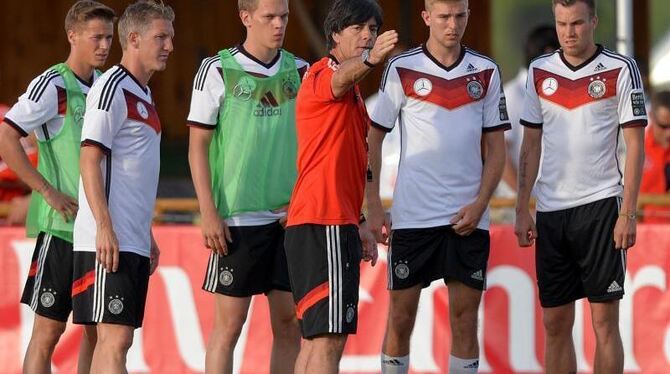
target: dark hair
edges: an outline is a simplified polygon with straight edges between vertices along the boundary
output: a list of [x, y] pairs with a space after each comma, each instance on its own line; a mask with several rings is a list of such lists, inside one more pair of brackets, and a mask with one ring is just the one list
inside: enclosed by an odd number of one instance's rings
[[376, 0], [335, 0], [332, 4], [330, 8], [324, 24], [324, 28], [327, 44], [327, 49], [330, 50], [336, 45], [331, 34], [340, 32], [350, 26], [366, 23], [370, 18], [374, 18], [379, 28], [381, 28], [383, 15], [382, 10]]
[[548, 49], [555, 50], [560, 48], [559, 42], [555, 28], [555, 26], [542, 25], [533, 29], [528, 35], [525, 47], [526, 66], [530, 65], [530, 62], [537, 57], [546, 53]]
[[585, 3], [589, 9], [591, 17], [595, 16], [596, 14], [596, 7], [595, 0], [552, 0], [552, 9], [554, 9], [559, 4], [566, 7], [569, 7], [579, 2]]
[[653, 111], [657, 110], [658, 108], [663, 107], [669, 110], [670, 110], [670, 91], [665, 90], [667, 91], [660, 91], [656, 93], [652, 96], [651, 105]]

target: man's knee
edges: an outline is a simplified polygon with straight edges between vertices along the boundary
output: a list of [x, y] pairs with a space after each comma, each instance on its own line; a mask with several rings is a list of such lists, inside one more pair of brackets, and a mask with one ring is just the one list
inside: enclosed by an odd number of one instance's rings
[[42, 348], [53, 348], [57, 343], [64, 332], [66, 327], [65, 323], [58, 321], [52, 320], [42, 317], [38, 317], [32, 334], [31, 341], [35, 344]]
[[300, 340], [301, 336], [300, 330], [299, 323], [295, 314], [291, 313], [292, 314], [279, 315], [273, 317], [272, 327], [273, 333], [274, 338], [278, 340], [290, 340], [288, 341]]
[[133, 328], [128, 326], [107, 326], [102, 328], [98, 325], [96, 346], [100, 346], [104, 351], [109, 352], [125, 354], [130, 348], [133, 342]]
[[236, 313], [218, 317], [212, 332], [212, 340], [220, 342], [225, 345], [229, 344], [232, 342], [236, 342], [241, 334], [247, 316], [246, 313]]
[[615, 306], [610, 307], [607, 305], [603, 305], [603, 308], [595, 309], [597, 308], [592, 308], [592, 325], [597, 338], [605, 338], [619, 333], [618, 318], [617, 310], [614, 310]]
[[571, 315], [566, 315], [559, 313], [545, 313], [543, 319], [543, 323], [546, 335], [551, 337], [555, 337], [567, 335], [571, 335], [574, 322], [574, 317]]

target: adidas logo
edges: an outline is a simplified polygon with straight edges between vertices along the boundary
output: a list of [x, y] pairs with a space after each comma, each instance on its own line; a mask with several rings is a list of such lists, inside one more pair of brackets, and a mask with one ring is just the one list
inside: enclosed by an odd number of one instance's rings
[[394, 359], [390, 359], [388, 360], [384, 360], [381, 362], [385, 365], [398, 366], [405, 366], [400, 360]]
[[478, 69], [471, 64], [469, 63], [467, 67], [466, 66], [466, 71], [469, 73], [477, 71]]
[[613, 281], [610, 285], [607, 290], [608, 293], [618, 292], [623, 290], [623, 288], [615, 281]]
[[465, 369], [477, 369], [479, 366], [479, 361], [476, 361], [472, 363], [463, 367]]
[[476, 280], [483, 281], [483, 274], [482, 270], [479, 270], [471, 275], [471, 279], [472, 278]]
[[601, 63], [597, 63], [599, 64], [595, 67], [594, 71], [597, 72], [608, 69]]
[[261, 99], [259, 103], [253, 113], [254, 117], [268, 117], [275, 116], [283, 114], [277, 100], [271, 91], [268, 91]]

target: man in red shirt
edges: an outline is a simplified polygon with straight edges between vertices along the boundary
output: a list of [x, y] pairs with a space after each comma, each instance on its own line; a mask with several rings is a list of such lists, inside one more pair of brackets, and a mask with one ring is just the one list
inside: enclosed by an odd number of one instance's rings
[[[650, 118], [650, 125], [645, 138], [645, 161], [641, 185], [641, 193], [652, 194], [666, 194], [670, 189], [670, 91], [662, 91], [655, 94], [652, 98], [652, 108]], [[648, 205], [644, 207], [643, 218], [645, 223], [670, 223], [670, 208], [661, 206]]]
[[[388, 31], [377, 37], [377, 33], [382, 21], [381, 9], [375, 0], [336, 0], [332, 5], [324, 25], [330, 55], [312, 65], [305, 75], [297, 97], [296, 114], [298, 149], [298, 176], [289, 207], [285, 244], [291, 285], [302, 333], [305, 340], [296, 363], [295, 373], [336, 373], [348, 333], [356, 333], [359, 277], [359, 263], [362, 258], [375, 264], [377, 254], [375, 240], [367, 229], [358, 227], [365, 186], [367, 155], [366, 137], [370, 121], [357, 84], [377, 65], [382, 64], [399, 39], [395, 31]], [[361, 240], [364, 244], [361, 252]]]

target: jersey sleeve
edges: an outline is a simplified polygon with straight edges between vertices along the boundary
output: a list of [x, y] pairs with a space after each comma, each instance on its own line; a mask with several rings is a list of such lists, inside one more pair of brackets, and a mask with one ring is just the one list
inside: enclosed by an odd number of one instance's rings
[[483, 120], [483, 131], [485, 132], [503, 130], [508, 130], [511, 128], [507, 111], [505, 95], [502, 86], [500, 71], [496, 65], [491, 76], [487, 93], [484, 99]]
[[313, 80], [312, 85], [313, 94], [318, 101], [330, 102], [331, 101], [337, 101], [338, 99], [334, 97], [332, 90], [332, 81], [334, 73], [338, 70], [338, 66], [334, 61], [329, 59], [324, 65], [314, 65], [308, 73], [309, 77]]
[[121, 128], [127, 117], [127, 108], [124, 97], [118, 90], [112, 93], [111, 103], [104, 105], [104, 100], [106, 95], [100, 93], [106, 90], [95, 90], [94, 88], [87, 98], [87, 107], [83, 122], [82, 133], [82, 146], [95, 146], [107, 153], [111, 152], [114, 138]]
[[400, 78], [394, 63], [387, 64], [387, 66], [382, 78], [375, 106], [371, 110], [371, 120], [373, 125], [383, 131], [390, 132], [394, 127], [402, 106], [406, 103], [406, 99]]
[[528, 75], [526, 83], [525, 92], [523, 103], [523, 108], [520, 120], [520, 124], [527, 127], [537, 128], [541, 128], [543, 123], [543, 118], [540, 100], [536, 90], [534, 79], [534, 70], [532, 64], [529, 68]]
[[225, 94], [225, 86], [221, 70], [221, 65], [219, 57], [211, 57], [203, 61], [194, 79], [192, 92], [190, 109], [187, 121], [188, 125], [202, 128], [211, 129], [216, 127], [219, 110], [223, 102]]
[[642, 80], [639, 71], [635, 62], [631, 58], [630, 64], [622, 69], [617, 82], [618, 102], [618, 109], [619, 123], [621, 127], [634, 127], [647, 125], [647, 113], [646, 113], [644, 92]]
[[306, 72], [309, 68], [309, 63], [305, 60], [299, 57], [296, 57], [295, 60], [297, 70], [301, 80], [303, 80]]
[[8, 124], [16, 129], [22, 136], [26, 136], [30, 133], [58, 115], [58, 94], [54, 81], [58, 75], [57, 73], [50, 71], [33, 80], [24, 94], [20, 96], [18, 102], [6, 113], [4, 121]]

